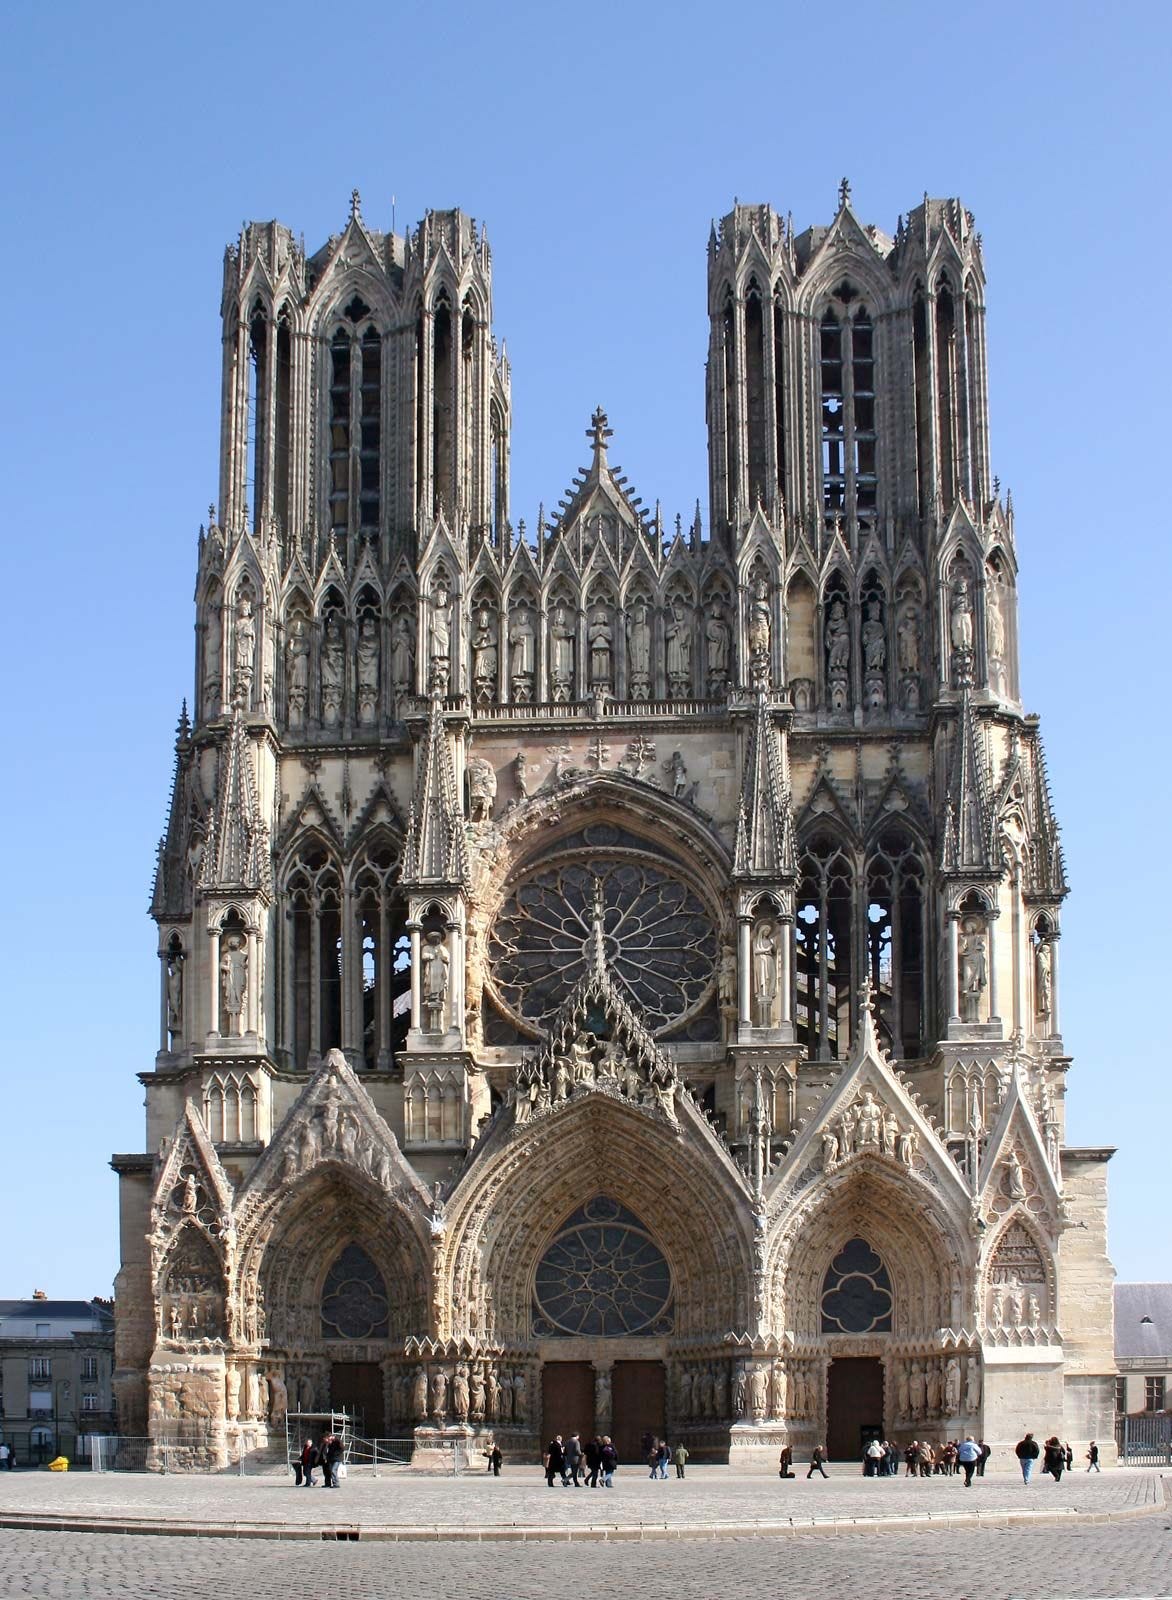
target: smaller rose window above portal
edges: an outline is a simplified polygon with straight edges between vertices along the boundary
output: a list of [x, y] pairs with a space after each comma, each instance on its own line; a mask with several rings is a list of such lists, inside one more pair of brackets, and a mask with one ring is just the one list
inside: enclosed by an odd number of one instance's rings
[[600, 1195], [571, 1215], [546, 1251], [537, 1269], [534, 1287], [534, 1335], [540, 1337], [647, 1335], [669, 1332], [673, 1325], [671, 1272], [659, 1248], [636, 1217], [612, 1199]]
[[892, 1293], [889, 1275], [881, 1259], [864, 1239], [856, 1237], [846, 1243], [831, 1264], [824, 1279], [821, 1301], [821, 1331], [825, 1333], [859, 1334], [892, 1331]]

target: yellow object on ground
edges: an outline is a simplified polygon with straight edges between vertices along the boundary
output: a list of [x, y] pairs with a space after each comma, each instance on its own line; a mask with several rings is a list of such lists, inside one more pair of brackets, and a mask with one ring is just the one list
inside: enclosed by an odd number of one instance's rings
[[68, 1458], [63, 1456], [59, 1456], [49, 1463], [49, 1471], [64, 1472], [69, 1470], [70, 1464]]

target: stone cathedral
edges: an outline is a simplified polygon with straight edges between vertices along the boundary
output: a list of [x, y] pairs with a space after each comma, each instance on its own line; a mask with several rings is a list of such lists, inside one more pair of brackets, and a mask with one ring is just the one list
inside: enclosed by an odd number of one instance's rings
[[369, 227], [355, 193], [347, 225], [312, 255], [279, 223], [250, 223], [225, 255], [220, 497], [198, 539], [194, 710], [183, 710], [150, 910], [158, 926], [160, 1051], [147, 1072], [145, 1152], [120, 1154], [122, 1265], [116, 1286], [120, 1431], [187, 1446], [190, 1466], [210, 1468], [282, 1442], [287, 1412], [346, 1408], [358, 1434], [435, 1443], [492, 1436], [519, 1462], [553, 1431], [609, 1432], [629, 1460], [645, 1430], [685, 1441], [698, 1459], [774, 1462], [781, 1443], [855, 1459], [869, 1436], [1015, 1440], [1026, 1427], [1078, 1441], [1112, 1438], [1112, 1270], [1106, 1252], [1106, 1150], [1067, 1146], [1059, 952], [1065, 873], [1039, 729], [1019, 691], [1015, 520], [989, 465], [984, 253], [961, 203], [924, 198], [889, 234], [859, 221], [844, 182], [833, 221], [798, 232], [769, 205], [738, 205], [708, 236], [709, 512], [665, 521], [612, 461], [612, 425], [600, 407], [556, 512], [515, 520], [509, 503], [510, 365], [492, 329], [492, 258], [484, 229], [460, 211], [432, 211], [402, 236]]

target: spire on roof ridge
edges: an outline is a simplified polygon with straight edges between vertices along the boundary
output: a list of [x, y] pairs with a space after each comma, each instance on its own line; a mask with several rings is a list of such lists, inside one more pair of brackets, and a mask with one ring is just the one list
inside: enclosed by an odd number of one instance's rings
[[206, 890], [238, 890], [272, 896], [272, 866], [267, 832], [259, 800], [252, 746], [240, 704], [235, 704], [226, 744], [221, 748], [217, 779], [217, 803], [212, 814], [210, 835], [203, 855], [200, 887]]
[[791, 790], [787, 758], [776, 723], [769, 711], [765, 694], [758, 693], [747, 745], [739, 808], [734, 869], [737, 875], [775, 878], [791, 874], [796, 869]]
[[945, 870], [989, 872], [996, 866], [992, 843], [991, 810], [988, 792], [988, 778], [979, 725], [970, 690], [966, 687], [962, 692], [952, 759], [943, 839], [942, 864]]
[[462, 883], [468, 879], [468, 862], [463, 817], [456, 784], [441, 695], [433, 694], [427, 729], [422, 740], [417, 781], [409, 818], [402, 872], [404, 882]]

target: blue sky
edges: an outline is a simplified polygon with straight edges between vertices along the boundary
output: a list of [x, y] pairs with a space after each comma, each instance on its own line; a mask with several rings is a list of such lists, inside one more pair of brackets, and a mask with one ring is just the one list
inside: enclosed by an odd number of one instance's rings
[[857, 214], [889, 231], [922, 194], [959, 195], [975, 214], [987, 251], [993, 466], [1016, 499], [1026, 703], [1041, 713], [1072, 883], [1062, 946], [1064, 1034], [1074, 1057], [1068, 1108], [1072, 1142], [1113, 1145], [1111, 1249], [1122, 1279], [1172, 1278], [1166, 1166], [1171, 1107], [1165, 1002], [1172, 945], [1167, 839], [1169, 567], [1166, 503], [1156, 494], [1169, 431], [1168, 184], [1170, 40], [1167, 7], [1141, 4], [762, 4], [394, 4], [337, 11], [289, 0], [279, 6], [35, 5], [10, 5], [0, 48], [6, 238], [0, 266], [10, 318], [2, 363], [6, 618], [0, 649], [8, 728], [6, 909], [0, 923], [5, 1088], [0, 1163], [0, 1293], [105, 1294], [117, 1267], [117, 1199], [107, 1154], [142, 1144], [141, 1087], [157, 1042], [157, 973], [146, 899], [169, 783], [172, 729], [191, 678], [195, 533], [216, 488], [221, 252], [245, 218], [279, 217], [315, 247], [344, 224], [353, 185], [373, 226], [415, 222], [427, 207], [459, 206], [488, 222], [496, 276], [495, 322], [513, 360], [513, 516], [556, 502], [585, 454], [589, 412], [602, 401], [615, 430], [611, 456], [669, 517], [707, 498], [703, 393], [706, 231], [734, 200], [768, 200], [803, 226], [832, 219], [839, 178], [850, 175]]

